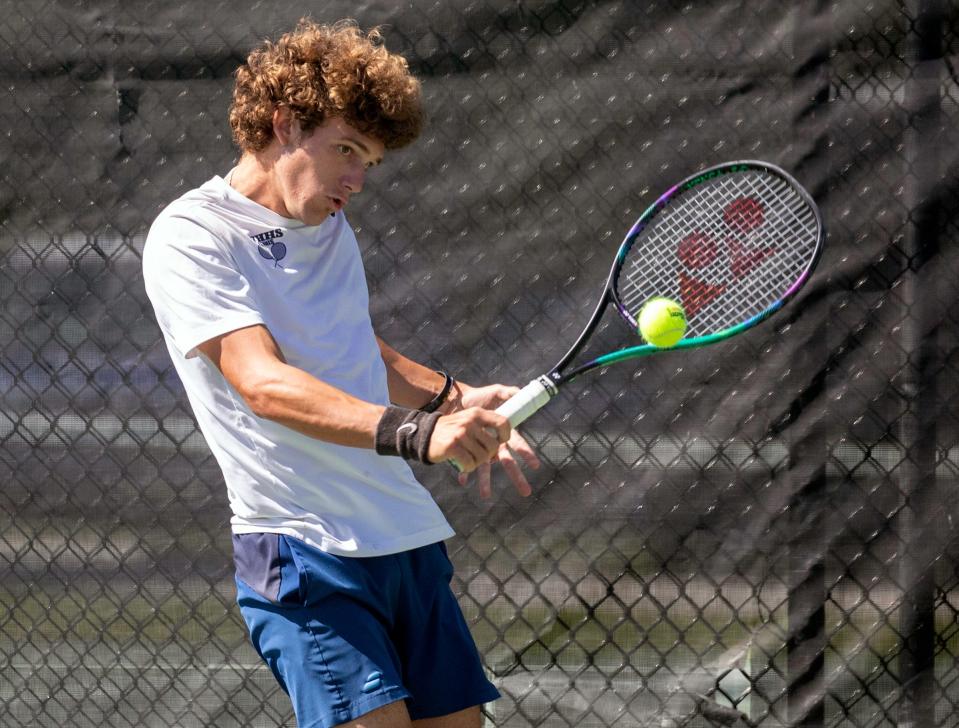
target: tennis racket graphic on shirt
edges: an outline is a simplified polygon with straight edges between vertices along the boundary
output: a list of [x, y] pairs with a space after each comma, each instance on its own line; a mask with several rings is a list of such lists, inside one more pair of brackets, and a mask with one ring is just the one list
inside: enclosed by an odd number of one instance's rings
[[[637, 219], [618, 250], [603, 293], [590, 320], [571, 348], [549, 371], [534, 380], [496, 410], [516, 427], [545, 405], [566, 384], [585, 373], [598, 368], [667, 351], [691, 349], [717, 343], [753, 328], [782, 308], [806, 283], [820, 258], [824, 235], [821, 215], [812, 198], [794, 178], [776, 166], [762, 161], [738, 161], [717, 165], [689, 177], [668, 190]], [[663, 295], [681, 303], [688, 319], [685, 337], [672, 347], [661, 348], [648, 344], [629, 346], [576, 365], [571, 364], [596, 329], [610, 304], [637, 338], [637, 315], [647, 299]]]

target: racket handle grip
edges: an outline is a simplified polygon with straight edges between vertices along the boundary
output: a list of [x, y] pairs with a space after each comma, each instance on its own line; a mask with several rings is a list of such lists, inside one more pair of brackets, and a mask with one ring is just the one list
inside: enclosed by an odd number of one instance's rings
[[[515, 428], [544, 406], [556, 394], [556, 387], [546, 376], [542, 376], [530, 382], [512, 397], [497, 408], [495, 412], [505, 417], [509, 420], [511, 427]], [[462, 467], [454, 460], [450, 460], [452, 467], [462, 473]]]
[[555, 386], [544, 376], [530, 382], [511, 398], [497, 408], [495, 412], [506, 417], [514, 428], [526, 420], [546, 404], [556, 392]]

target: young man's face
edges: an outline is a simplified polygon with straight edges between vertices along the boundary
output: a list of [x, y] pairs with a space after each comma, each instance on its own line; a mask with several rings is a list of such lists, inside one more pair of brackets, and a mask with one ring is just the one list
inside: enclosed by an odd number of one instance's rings
[[274, 168], [276, 191], [279, 196], [280, 214], [314, 226], [320, 224], [331, 214], [344, 208], [351, 196], [362, 191], [367, 170], [381, 162], [384, 154], [384, 145], [376, 139], [358, 132], [339, 117], [331, 117], [310, 133], [303, 133], [294, 119], [281, 120], [277, 128], [277, 139], [280, 143], [280, 152]]

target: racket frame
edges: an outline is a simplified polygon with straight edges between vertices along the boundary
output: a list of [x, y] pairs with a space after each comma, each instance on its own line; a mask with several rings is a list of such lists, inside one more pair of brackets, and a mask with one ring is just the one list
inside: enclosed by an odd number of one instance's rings
[[[703, 346], [720, 342], [754, 327], [780, 309], [799, 292], [811, 275], [821, 256], [825, 232], [821, 212], [812, 197], [798, 181], [783, 169], [768, 162], [756, 160], [740, 160], [715, 165], [689, 176], [669, 189], [643, 212], [627, 233], [617, 252], [602, 295], [587, 325], [571, 347], [548, 373], [537, 379], [549, 381], [547, 388], [553, 396], [560, 386], [589, 371], [623, 361], [666, 351], [698, 348]], [[784, 179], [801, 197], [815, 216], [818, 235], [814, 252], [801, 274], [785, 293], [776, 301], [759, 313], [731, 327], [706, 335], [682, 339], [672, 347], [659, 347], [649, 344], [626, 347], [595, 358], [564, 373], [571, 360], [579, 353], [599, 324], [608, 306], [612, 303], [617, 312], [634, 332], [637, 327], [637, 321], [620, 300], [616, 285], [620, 271], [629, 251], [640, 234], [663, 208], [667, 207], [678, 194], [726, 174], [740, 173], [759, 169], [769, 172]]]
[[[642, 213], [627, 233], [616, 255], [603, 292], [586, 326], [573, 344], [551, 370], [531, 381], [509, 400], [497, 408], [496, 412], [506, 417], [514, 428], [530, 417], [556, 395], [560, 386], [591, 370], [608, 366], [615, 363], [668, 351], [692, 349], [720, 342], [754, 327], [778, 311], [798, 293], [809, 279], [821, 256], [825, 232], [820, 210], [811, 196], [792, 176], [776, 165], [760, 160], [743, 160], [718, 164], [691, 175], [669, 189]], [[598, 326], [608, 306], [612, 303], [623, 320], [636, 332], [637, 321], [621, 302], [617, 289], [618, 274], [630, 249], [639, 235], [660, 210], [668, 206], [676, 195], [726, 174], [740, 173], [758, 169], [780, 176], [800, 196], [815, 216], [817, 237], [814, 250], [802, 272], [781, 297], [761, 311], [745, 320], [722, 330], [705, 335], [682, 339], [672, 347], [658, 347], [648, 344], [626, 347], [595, 358], [564, 372], [572, 359], [579, 353]]]

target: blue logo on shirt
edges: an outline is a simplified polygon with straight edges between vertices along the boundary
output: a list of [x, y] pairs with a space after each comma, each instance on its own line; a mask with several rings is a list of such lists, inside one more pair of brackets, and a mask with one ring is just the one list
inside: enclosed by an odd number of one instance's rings
[[264, 259], [274, 261], [274, 266], [279, 268], [282, 259], [286, 256], [287, 250], [286, 245], [276, 239], [283, 237], [284, 231], [281, 229], [274, 229], [262, 233], [251, 235], [251, 239], [257, 244], [258, 252]]

